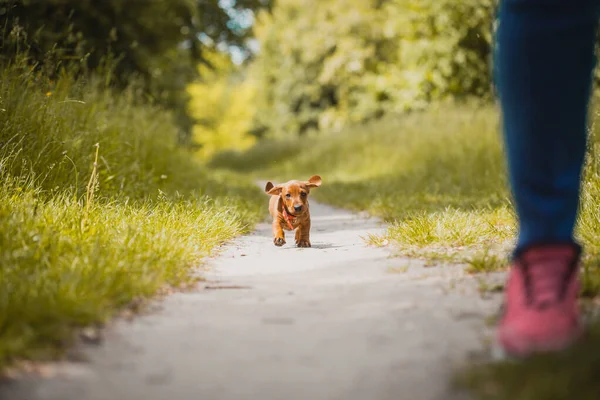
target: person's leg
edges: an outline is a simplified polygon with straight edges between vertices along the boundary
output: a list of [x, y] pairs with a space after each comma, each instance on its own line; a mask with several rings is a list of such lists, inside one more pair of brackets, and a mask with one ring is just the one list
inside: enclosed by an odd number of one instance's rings
[[519, 221], [518, 250], [538, 243], [559, 242], [572, 242], [578, 202], [581, 168], [585, 152], [587, 107], [591, 88], [596, 25], [598, 18], [596, 10], [597, 1], [581, 0], [504, 0], [500, 6], [495, 65], [497, 82], [503, 117], [503, 127], [508, 155], [510, 180]]
[[508, 280], [505, 296], [505, 312], [499, 326], [499, 341], [505, 350], [516, 355], [525, 355], [538, 350], [561, 349], [579, 334], [579, 326], [576, 300], [578, 288], [577, 267], [579, 249], [572, 237], [578, 207], [581, 170], [585, 152], [587, 111], [595, 62], [594, 49], [598, 14], [597, 0], [503, 0], [500, 5], [495, 60], [495, 74], [501, 107], [511, 186], [519, 221], [519, 234], [514, 264]]

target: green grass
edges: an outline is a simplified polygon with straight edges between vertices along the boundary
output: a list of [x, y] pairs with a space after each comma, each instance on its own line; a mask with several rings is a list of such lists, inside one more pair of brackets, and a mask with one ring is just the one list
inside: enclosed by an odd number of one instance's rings
[[249, 181], [231, 173], [209, 170], [195, 161], [192, 156], [177, 146], [177, 130], [169, 113], [145, 102], [134, 86], [121, 93], [113, 93], [100, 78], [71, 79], [68, 74], [53, 82], [23, 64], [0, 67], [0, 282], [0, 371], [21, 359], [43, 360], [60, 356], [73, 340], [78, 328], [104, 322], [119, 310], [133, 302], [138, 303], [169, 286], [178, 287], [194, 282], [194, 267], [219, 244], [249, 229], [263, 214], [264, 196]]
[[600, 396], [600, 381], [597, 376], [600, 368], [600, 326], [596, 324], [591, 327], [588, 337], [568, 351], [557, 354], [548, 354], [536, 356], [522, 362], [512, 361], [489, 364], [479, 364], [464, 371], [457, 375], [456, 382], [460, 388], [466, 389], [478, 399], [487, 400], [563, 400], [567, 399], [588, 400], [597, 400]]
[[463, 210], [454, 208], [449, 208], [438, 211], [413, 211], [404, 218], [396, 220], [391, 223], [385, 236], [400, 246], [400, 253], [407, 256], [445, 261], [474, 263], [472, 259], [477, 253], [486, 252], [492, 257], [508, 252], [514, 235], [514, 219], [513, 214], [509, 208], [505, 206], [495, 208], [487, 207]]
[[509, 261], [507, 257], [501, 257], [494, 253], [489, 248], [480, 251], [466, 258], [467, 267], [466, 272], [473, 273], [492, 272], [501, 270], [507, 268]]

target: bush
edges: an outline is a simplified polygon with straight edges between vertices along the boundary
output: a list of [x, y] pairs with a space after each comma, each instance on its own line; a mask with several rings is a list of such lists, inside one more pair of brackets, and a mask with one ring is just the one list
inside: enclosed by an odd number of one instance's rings
[[240, 70], [235, 67], [229, 57], [221, 53], [211, 53], [207, 58], [211, 61], [212, 69], [203, 65], [199, 66], [201, 79], [189, 85], [188, 90], [191, 100], [188, 107], [189, 113], [194, 119], [193, 136], [194, 143], [200, 145], [199, 156], [204, 159], [211, 157], [217, 151], [225, 149], [236, 150], [245, 150], [255, 143], [256, 138], [249, 133], [252, 127], [252, 122], [255, 115], [254, 99], [256, 95], [256, 88], [251, 80], [245, 79]]
[[256, 34], [261, 44], [260, 52], [252, 67], [258, 88], [256, 128], [269, 130], [274, 137], [307, 132], [313, 129], [339, 130], [346, 124], [367, 121], [386, 114], [424, 108], [430, 103], [446, 99], [461, 99], [471, 96], [486, 99], [490, 93], [490, 68], [491, 34], [495, 1], [403, 0], [300, 0], [280, 0], [271, 14], [261, 13], [256, 24]]

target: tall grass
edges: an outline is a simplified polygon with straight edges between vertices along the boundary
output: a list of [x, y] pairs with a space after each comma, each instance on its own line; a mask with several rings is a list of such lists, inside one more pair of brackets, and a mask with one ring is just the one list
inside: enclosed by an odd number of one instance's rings
[[94, 167], [95, 145], [99, 143], [98, 182], [104, 196], [117, 195], [133, 199], [157, 196], [160, 192], [175, 193], [189, 193], [198, 189], [207, 192], [211, 191], [209, 172], [197, 166], [177, 145], [177, 131], [168, 112], [144, 103], [143, 94], [134, 84], [118, 95], [107, 89], [105, 80], [96, 76], [75, 80], [65, 73], [55, 81], [48, 80], [45, 75], [21, 64], [0, 70], [0, 112], [3, 170], [14, 176], [34, 176], [38, 186], [47, 191], [70, 189], [76, 198], [86, 193], [88, 181]]
[[43, 359], [59, 355], [73, 339], [76, 328], [95, 323], [101, 323], [130, 302], [150, 296], [167, 285], [179, 286], [193, 281], [193, 267], [218, 244], [248, 229], [261, 215], [261, 194], [253, 185], [229, 173], [210, 171], [195, 162], [192, 156], [177, 146], [177, 129], [166, 111], [146, 103], [141, 92], [133, 85], [122, 93], [112, 92], [100, 76], [74, 79], [66, 72], [53, 82], [23, 63], [0, 67], [0, 282], [0, 370], [20, 358]]

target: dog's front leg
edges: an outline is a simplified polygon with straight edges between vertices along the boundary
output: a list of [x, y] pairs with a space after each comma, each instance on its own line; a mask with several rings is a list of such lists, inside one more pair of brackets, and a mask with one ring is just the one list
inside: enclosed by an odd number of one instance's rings
[[274, 244], [279, 247], [284, 245], [286, 243], [285, 239], [285, 235], [279, 219], [274, 219], [273, 224], [272, 222], [272, 227], [274, 239]]
[[296, 245], [299, 247], [311, 247], [310, 238], [310, 219], [308, 221], [299, 225], [296, 231], [295, 237]]

